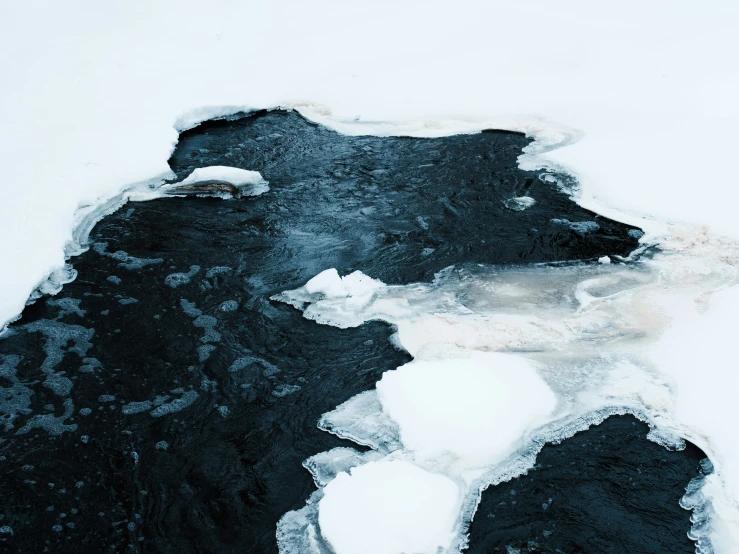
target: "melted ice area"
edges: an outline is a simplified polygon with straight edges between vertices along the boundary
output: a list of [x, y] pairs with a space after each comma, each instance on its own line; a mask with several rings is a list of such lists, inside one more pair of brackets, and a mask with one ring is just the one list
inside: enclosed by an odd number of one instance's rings
[[[716, 471], [694, 486], [684, 500], [685, 507], [695, 507], [693, 537], [705, 551], [730, 552], [739, 537], [739, 449], [733, 424], [739, 419], [733, 321], [739, 309], [739, 259], [739, 242], [711, 237], [702, 229], [673, 227], [660, 241], [661, 246], [628, 263], [575, 264], [504, 267], [473, 265], [444, 269], [431, 284], [387, 286], [358, 273], [343, 277], [328, 269], [300, 288], [274, 297], [303, 309], [306, 317], [331, 326], [352, 327], [379, 318], [397, 326], [396, 341], [414, 356], [414, 361], [382, 376], [375, 389], [358, 395], [320, 418], [320, 428], [373, 448], [369, 454], [351, 456], [339, 448], [305, 462], [321, 488], [301, 510], [284, 515], [277, 532], [282, 552], [330, 552], [328, 545], [338, 554], [360, 552], [366, 533], [382, 535], [389, 545], [408, 533], [418, 546], [413, 552], [456, 552], [465, 545], [465, 532], [483, 487], [518, 475], [532, 466], [537, 452], [546, 441], [562, 439], [614, 413], [634, 413], [652, 425], [651, 438], [669, 447], [680, 448], [685, 437], [707, 452]], [[459, 503], [449, 495], [445, 507], [455, 530], [445, 545], [426, 534], [442, 528], [380, 526], [373, 507], [388, 486], [400, 495], [418, 495], [425, 472], [397, 484], [390, 461], [402, 461], [457, 483], [462, 499]], [[424, 496], [402, 499], [410, 505]], [[341, 286], [345, 280], [365, 286]]]

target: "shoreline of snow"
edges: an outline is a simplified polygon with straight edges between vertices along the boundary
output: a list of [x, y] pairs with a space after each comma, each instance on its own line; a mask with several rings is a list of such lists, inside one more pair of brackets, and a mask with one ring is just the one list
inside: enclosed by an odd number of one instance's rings
[[97, 202], [81, 203], [74, 214], [71, 232], [63, 250], [64, 261], [63, 265], [52, 267], [47, 273], [31, 290], [22, 308], [15, 314], [0, 320], [0, 337], [4, 334], [12, 323], [19, 320], [25, 307], [44, 295], [54, 296], [61, 291], [63, 286], [76, 278], [77, 273], [69, 261], [89, 249], [88, 239], [91, 231], [102, 219], [124, 207], [129, 202], [139, 202], [178, 196], [177, 191], [173, 194], [172, 190], [175, 185], [194, 184], [215, 179], [232, 184], [248, 196], [256, 196], [269, 191], [268, 183], [264, 180], [259, 172], [226, 167], [204, 167], [194, 171], [183, 180], [167, 183], [177, 175], [170, 171], [147, 180], [123, 186], [119, 192], [108, 198], [99, 198]]
[[[262, 110], [295, 110], [308, 120], [346, 135], [399, 136], [426, 138], [478, 133], [490, 129], [523, 133], [532, 140], [519, 157], [519, 167], [526, 170], [550, 169], [576, 177], [572, 170], [546, 158], [546, 154], [575, 143], [583, 134], [565, 126], [549, 123], [538, 117], [455, 119], [429, 121], [381, 122], [364, 122], [333, 117], [329, 108], [303, 102], [261, 108], [241, 106], [203, 107], [178, 115], [172, 127], [178, 134], [208, 121], [223, 119], [238, 119]], [[101, 195], [93, 200], [82, 199], [72, 217], [72, 222], [62, 251], [63, 259], [62, 263], [52, 263], [46, 271], [25, 287], [28, 291], [24, 299], [19, 298], [9, 301], [9, 307], [0, 303], [0, 335], [6, 330], [8, 325], [19, 319], [25, 305], [42, 293], [56, 294], [64, 283], [69, 282], [68, 259], [85, 251], [87, 235], [100, 219], [122, 207], [127, 201], [144, 201], [165, 196], [167, 187], [185, 182], [165, 183], [176, 177], [171, 170], [150, 178], [120, 186], [116, 192], [108, 196]], [[645, 231], [641, 244], [655, 244], [665, 235], [667, 226], [655, 220], [621, 212], [604, 206], [579, 185], [574, 190], [564, 187], [574, 201], [583, 207], [615, 220], [639, 227]], [[173, 153], [178, 141], [172, 143], [167, 159]]]

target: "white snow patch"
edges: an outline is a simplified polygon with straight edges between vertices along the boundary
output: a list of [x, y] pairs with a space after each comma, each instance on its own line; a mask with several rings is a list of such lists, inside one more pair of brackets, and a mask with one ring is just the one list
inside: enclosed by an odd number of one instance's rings
[[307, 282], [304, 288], [307, 293], [311, 295], [316, 294], [321, 294], [326, 298], [331, 298], [364, 297], [371, 294], [378, 289], [385, 285], [381, 282], [364, 275], [361, 271], [356, 271], [344, 277], [340, 277], [336, 269], [332, 268], [322, 272]]
[[456, 470], [489, 466], [501, 461], [524, 444], [524, 437], [534, 429], [547, 421], [556, 404], [555, 395], [537, 373], [533, 363], [527, 359], [509, 354], [472, 351], [465, 357], [436, 360], [417, 360], [385, 373], [377, 384], [378, 395], [384, 411], [398, 424], [403, 445], [415, 454], [416, 460], [429, 460], [451, 466]]
[[662, 367], [669, 368], [670, 385], [675, 392], [674, 424], [678, 433], [701, 446], [708, 454], [716, 472], [708, 477], [702, 493], [710, 500], [715, 517], [710, 522], [715, 528], [703, 529], [701, 534], [710, 536], [718, 552], [734, 551], [739, 542], [739, 447], [736, 424], [739, 419], [739, 361], [736, 356], [736, 318], [739, 311], [739, 290], [735, 286], [715, 294], [710, 300], [710, 307], [697, 305], [694, 298], [686, 295], [681, 298], [663, 297], [663, 308], [673, 315], [673, 321], [649, 354], [651, 359]]
[[337, 554], [397, 554], [401, 553], [434, 554], [448, 547], [453, 537], [453, 529], [460, 503], [460, 489], [450, 478], [426, 471], [409, 462], [380, 460], [352, 469], [350, 474], [342, 472], [324, 488], [324, 496], [319, 505], [319, 522], [322, 533]]
[[186, 178], [182, 181], [171, 186], [202, 184], [205, 183], [227, 183], [241, 189], [242, 194], [250, 196], [255, 196], [263, 193], [269, 190], [268, 183], [264, 180], [259, 172], [224, 166], [209, 166], [201, 168], [197, 168]]
[[347, 327], [361, 325], [364, 320], [351, 317], [371, 301], [375, 293], [386, 286], [381, 281], [370, 278], [358, 270], [344, 277], [340, 277], [335, 267], [323, 271], [311, 279], [302, 287], [276, 295], [271, 299], [282, 301], [302, 309], [306, 303], [321, 301], [324, 307], [318, 320], [321, 323]]

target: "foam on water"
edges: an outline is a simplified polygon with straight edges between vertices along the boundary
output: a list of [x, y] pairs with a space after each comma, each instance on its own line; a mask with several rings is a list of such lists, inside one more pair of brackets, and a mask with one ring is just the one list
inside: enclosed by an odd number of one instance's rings
[[[180, 397], [167, 403], [163, 403], [149, 413], [154, 417], [159, 417], [180, 411], [190, 406], [197, 400], [199, 396], [197, 392], [193, 390], [186, 391], [182, 391]], [[174, 393], [176, 391], [170, 391]]]
[[[318, 427], [372, 448], [377, 457], [324, 455], [340, 478], [316, 480], [323, 489], [302, 511], [286, 515], [279, 525], [289, 527], [302, 517], [301, 533], [281, 534], [311, 553], [307, 536], [333, 526], [332, 517], [355, 510], [350, 492], [357, 468], [366, 468], [376, 487], [392, 478], [381, 470], [389, 460], [401, 460], [456, 482], [464, 500], [448, 509], [454, 511], [456, 538], [441, 550], [456, 551], [466, 544], [465, 531], [484, 487], [513, 477], [533, 466], [537, 452], [546, 442], [559, 441], [615, 413], [631, 413], [651, 424], [650, 439], [671, 448], [682, 448], [686, 438], [708, 453], [714, 472], [693, 483], [682, 504], [695, 509], [692, 535], [700, 552], [727, 552], [739, 537], [739, 453], [732, 424], [739, 416], [736, 404], [731, 322], [739, 307], [739, 247], [736, 241], [710, 236], [703, 228], [670, 227], [657, 249], [642, 239], [644, 255], [634, 254], [628, 263], [571, 264], [504, 267], [473, 265], [449, 268], [439, 273], [433, 283], [390, 286], [353, 274], [352, 281], [373, 283], [371, 288], [358, 288], [355, 297], [335, 271], [325, 271], [308, 285], [276, 297], [303, 309], [305, 317], [340, 327], [353, 327], [378, 318], [397, 326], [397, 340], [416, 360], [384, 375], [374, 391], [363, 392], [322, 417]], [[342, 544], [337, 553], [359, 548], [360, 543]], [[307, 532], [317, 516], [321, 525]], [[322, 514], [324, 504], [333, 508]]]
[[31, 406], [31, 398], [34, 392], [24, 384], [19, 381], [17, 374], [17, 367], [20, 361], [20, 357], [15, 355], [0, 356], [0, 376], [12, 384], [8, 387], [0, 387], [0, 421], [4, 426], [6, 432], [14, 428], [14, 420], [20, 415], [27, 415], [32, 413]]
[[200, 271], [200, 267], [196, 265], [193, 265], [188, 272], [173, 273], [169, 275], [165, 278], [165, 284], [172, 288], [176, 288], [181, 285], [189, 283], [192, 278]]

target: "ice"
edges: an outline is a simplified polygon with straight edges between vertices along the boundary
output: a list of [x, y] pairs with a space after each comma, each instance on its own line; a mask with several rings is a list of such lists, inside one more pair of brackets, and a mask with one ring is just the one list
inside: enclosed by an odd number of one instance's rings
[[[701, 522], [692, 532], [703, 548], [712, 543], [719, 552], [730, 552], [739, 539], [739, 492], [736, 481], [739, 453], [732, 436], [732, 423], [739, 415], [733, 398], [735, 389], [732, 345], [733, 317], [739, 310], [739, 294], [733, 286], [739, 282], [739, 242], [713, 237], [701, 229], [685, 228], [662, 240], [662, 249], [628, 264], [616, 263], [514, 266], [504, 267], [477, 265], [449, 268], [437, 274], [434, 283], [379, 287], [352, 310], [344, 309], [352, 296], [317, 294], [301, 305], [306, 317], [342, 328], [381, 318], [397, 327], [396, 339], [416, 360], [382, 376], [375, 391], [361, 393], [322, 417], [318, 427], [372, 448], [390, 459], [402, 459], [461, 484], [462, 498], [452, 550], [465, 545], [464, 530], [474, 512], [480, 488], [511, 478], [532, 467], [538, 451], [546, 441], [559, 441], [613, 414], [631, 413], [651, 424], [650, 439], [673, 449], [682, 447], [684, 437], [698, 445], [714, 462], [715, 473], [704, 477], [692, 503], [699, 507]], [[281, 295], [289, 302], [294, 291]]]
[[354, 298], [363, 298], [384, 285], [380, 282], [371, 278], [358, 271], [356, 271], [344, 277], [340, 277], [336, 269], [332, 268], [324, 271], [311, 279], [304, 285], [304, 291], [309, 295], [320, 295], [324, 298], [346, 298], [350, 296]]
[[[440, 136], [489, 128], [518, 129], [536, 139], [519, 161], [524, 168], [552, 166], [574, 172], [580, 184], [559, 183], [585, 207], [607, 217], [635, 223], [648, 233], [642, 240], [661, 243], [681, 260], [660, 259], [647, 273], [621, 274], [622, 290], [605, 296], [572, 285], [579, 277], [569, 274], [562, 285], [542, 283], [522, 272], [532, 285], [568, 294], [569, 301], [557, 302], [556, 294], [525, 294], [514, 282], [495, 285], [521, 293], [522, 309], [512, 309], [518, 300], [479, 292], [477, 311], [466, 315], [460, 302], [450, 312], [428, 295], [368, 300], [373, 310], [337, 297], [322, 323], [360, 324], [369, 315], [403, 321], [397, 336], [404, 348], [422, 357], [444, 349], [518, 352], [520, 356], [551, 358], [541, 373], [564, 406], [574, 407], [588, 389], [591, 404], [602, 397], [585, 365], [563, 363], [585, 357], [600, 374], [613, 361], [598, 359], [603, 352], [636, 359], [642, 377], [619, 380], [636, 387], [660, 373], [671, 388], [674, 407], [661, 414], [715, 457], [717, 472], [707, 477], [700, 492], [715, 506], [701, 536], [710, 536], [720, 552], [734, 552], [735, 481], [739, 472], [724, 416], [735, 409], [729, 399], [734, 343], [724, 331], [735, 327], [733, 287], [711, 300], [711, 294], [736, 284], [729, 265], [713, 252], [731, 251], [733, 242], [720, 243], [715, 234], [687, 233], [669, 223], [711, 224], [715, 233], [739, 238], [736, 178], [730, 168], [739, 123], [738, 7], [734, 2], [712, 2], [698, 9], [689, 3], [625, 1], [615, 10], [582, 0], [524, 3], [465, 2], [430, 7], [418, 1], [383, 5], [327, 2], [291, 5], [291, 18], [275, 2], [215, 3], [207, 11], [192, 2], [147, 4], [146, 18], [133, 6], [75, 0], [73, 3], [46, 3], [42, 11], [30, 3], [3, 3], [0, 69], [7, 83], [0, 94], [0, 323], [16, 318], [30, 295], [53, 294], [76, 275], [64, 257], [79, 252], [94, 221], [129, 201], [158, 197], [157, 187], [173, 177], [166, 162], [181, 131], [211, 117], [282, 104], [347, 134]], [[686, 292], [686, 301], [656, 301], [661, 286]], [[118, 261], [134, 271], [142, 261], [127, 257]], [[638, 390], [622, 401], [641, 403]], [[646, 286], [652, 303], [639, 296]]]
[[[369, 277], [358, 270], [344, 277], [340, 277], [335, 267], [324, 271], [312, 278], [301, 288], [275, 295], [272, 299], [288, 303], [298, 308], [302, 308], [304, 304], [316, 300], [324, 300], [324, 309], [330, 302], [332, 310], [325, 309], [314, 318], [321, 323], [331, 324], [343, 327], [350, 327], [360, 325], [363, 321], [359, 319], [352, 319], [352, 315], [363, 306], [370, 302], [374, 294], [385, 286], [381, 281]], [[311, 312], [307, 311], [306, 316], [311, 318]]]
[[197, 392], [192, 390], [182, 392], [180, 397], [168, 403], [162, 404], [150, 412], [150, 415], [154, 417], [160, 417], [183, 410], [193, 404], [199, 396]]
[[189, 271], [185, 273], [184, 272], [178, 273], [173, 273], [169, 275], [165, 278], [165, 284], [172, 288], [176, 288], [181, 285], [188, 284], [193, 277], [200, 271], [200, 267], [196, 265], [192, 265]]
[[326, 452], [320, 453], [313, 456], [304, 461], [303, 465], [310, 471], [317, 486], [322, 487], [326, 485], [336, 477], [339, 473], [350, 471], [353, 467], [358, 466], [371, 461], [382, 459], [383, 455], [373, 450], [366, 452], [360, 452], [352, 448], [338, 447]]
[[568, 227], [577, 233], [583, 235], [597, 230], [601, 227], [594, 221], [576, 222], [570, 221], [566, 219], [551, 219], [550, 223], [557, 225], [567, 226]]
[[[732, 39], [739, 9], [731, 2], [714, 2], [704, 11], [660, 1], [647, 5], [629, 0], [615, 12], [582, 0], [566, 0], [556, 5], [540, 0], [524, 4], [466, 3], [430, 10], [415, 2], [383, 8], [325, 3], [294, 7], [294, 22], [282, 22], [280, 6], [265, 2], [202, 10], [192, 2], [180, 3], [175, 11], [159, 5], [140, 18], [135, 10], [77, 0], [73, 11], [51, 4], [40, 14], [27, 5], [4, 5], [2, 17], [9, 30], [1, 38], [4, 52], [25, 46], [2, 60], [2, 72], [13, 85], [2, 90], [2, 166], [4, 170], [0, 215], [5, 235], [0, 256], [13, 271], [2, 271], [0, 322], [16, 317], [34, 287], [63, 262], [64, 245], [70, 238], [77, 208], [84, 209], [117, 194], [132, 183], [156, 184], [171, 176], [166, 162], [179, 131], [206, 119], [257, 107], [290, 105], [349, 133], [440, 135], [491, 127], [520, 129], [543, 139], [540, 146], [567, 145], [549, 158], [574, 169], [584, 184], [578, 198], [590, 207], [607, 206], [700, 224], [711, 222], [719, 232], [738, 234], [733, 206], [736, 190], [719, 161], [732, 159], [737, 118], [737, 43]], [[181, 83], [194, 67], [202, 69], [195, 83]], [[29, 28], [55, 45], [31, 40]], [[698, 182], [711, 187], [711, 194], [695, 193]], [[245, 35], [244, 23], [261, 22]], [[116, 21], [115, 32], [109, 32], [105, 22]], [[279, 44], [265, 53], [263, 44]], [[202, 37], [188, 43], [180, 37]], [[379, 42], [375, 29], [385, 30]]]
[[[671, 298], [663, 304], [667, 310], [680, 314], [665, 332], [650, 355], [658, 364], [670, 367], [671, 386], [675, 389], [675, 422], [680, 433], [691, 441], [709, 445], [708, 451], [715, 473], [706, 477], [703, 495], [710, 499], [712, 511], [717, 515], [709, 524], [720, 526], [721, 531], [713, 535], [712, 539], [719, 552], [732, 550], [733, 545], [739, 544], [739, 470], [739, 447], [737, 443], [735, 422], [739, 419], [739, 405], [736, 400], [736, 392], [739, 388], [739, 377], [735, 355], [729, 353], [735, 340], [735, 319], [739, 309], [739, 292], [735, 286], [716, 294], [710, 301], [710, 308], [701, 314], [692, 298], [684, 297], [681, 302]], [[685, 344], [691, 344], [699, 336], [702, 342], [699, 348], [686, 348]]]
[[323, 414], [318, 423], [318, 427], [342, 438], [350, 439], [356, 443], [370, 447], [377, 451], [386, 453], [403, 448], [400, 442], [398, 425], [383, 411], [376, 390], [370, 390], [356, 395], [330, 412]]
[[504, 201], [504, 205], [508, 208], [514, 211], [523, 211], [533, 206], [537, 202], [534, 198], [526, 196], [522, 196], [509, 199]]
[[140, 258], [129, 255], [126, 251], [107, 252], [107, 243], [103, 242], [93, 244], [93, 248], [99, 255], [112, 258], [119, 261], [119, 266], [129, 270], [136, 270], [141, 269], [147, 266], [162, 263], [164, 259], [158, 258]]
[[454, 481], [441, 475], [430, 473], [409, 462], [381, 460], [355, 468], [349, 473], [342, 472], [325, 487], [324, 497], [319, 504], [319, 522], [322, 533], [337, 554], [396, 554], [401, 553], [434, 554], [450, 544], [460, 500], [460, 490]]
[[403, 445], [415, 454], [416, 460], [423, 459], [451, 465], [458, 469], [491, 466], [522, 446], [525, 435], [547, 421], [556, 404], [555, 395], [538, 374], [533, 364], [524, 358], [508, 354], [472, 352], [466, 356], [452, 359], [418, 360], [385, 373], [377, 384], [378, 395], [384, 411], [398, 424]]

